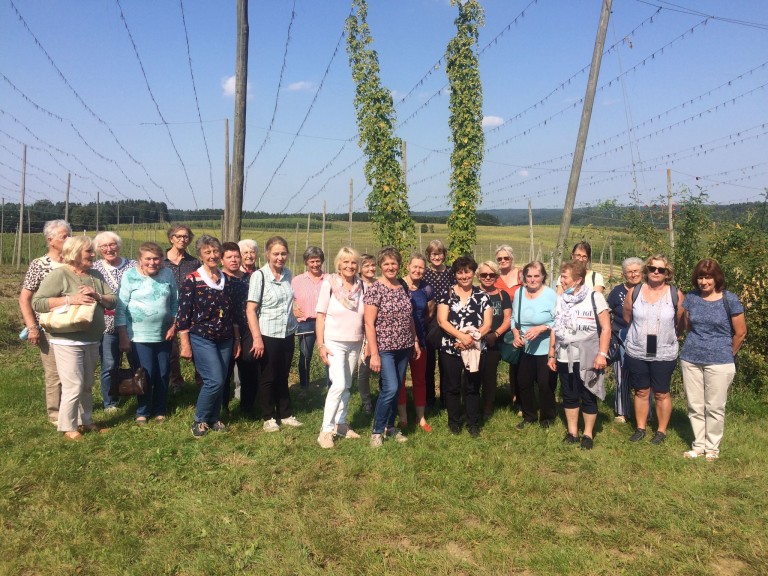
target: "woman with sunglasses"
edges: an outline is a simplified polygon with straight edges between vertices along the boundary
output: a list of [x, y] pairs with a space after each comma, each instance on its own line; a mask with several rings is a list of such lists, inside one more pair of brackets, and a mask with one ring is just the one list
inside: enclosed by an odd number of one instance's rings
[[477, 276], [482, 290], [489, 296], [493, 315], [491, 330], [485, 337], [486, 347], [486, 352], [481, 362], [481, 390], [483, 413], [485, 421], [493, 415], [497, 383], [497, 373], [501, 355], [500, 342], [510, 327], [511, 317], [511, 299], [507, 293], [497, 287], [496, 282], [499, 276], [497, 263], [488, 260], [478, 266]]
[[643, 267], [643, 282], [629, 289], [624, 301], [623, 313], [625, 321], [629, 326], [625, 347], [624, 365], [635, 393], [634, 406], [636, 421], [636, 430], [628, 439], [636, 443], [645, 437], [649, 408], [649, 395], [652, 388], [656, 406], [657, 430], [651, 440], [652, 444], [659, 445], [664, 442], [672, 410], [670, 387], [671, 378], [677, 364], [678, 350], [678, 335], [683, 315], [683, 294], [671, 284], [674, 274], [670, 261], [663, 254], [655, 254], [648, 259]]

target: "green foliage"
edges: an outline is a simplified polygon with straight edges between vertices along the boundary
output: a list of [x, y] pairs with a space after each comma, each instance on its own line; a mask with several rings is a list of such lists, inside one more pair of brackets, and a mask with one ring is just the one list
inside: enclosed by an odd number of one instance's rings
[[663, 215], [659, 209], [655, 210], [651, 209], [647, 206], [643, 207], [637, 202], [623, 215], [634, 241], [635, 255], [645, 258], [650, 255], [658, 253], [664, 253], [668, 251], [669, 245], [665, 236], [659, 228], [659, 221]]
[[460, 255], [472, 252], [476, 241], [477, 214], [475, 210], [481, 199], [480, 174], [484, 150], [484, 136], [482, 128], [482, 87], [476, 50], [479, 26], [483, 25], [483, 10], [477, 0], [451, 0], [452, 5], [458, 5], [459, 14], [455, 21], [457, 32], [455, 37], [449, 41], [446, 53], [446, 69], [451, 89], [449, 126], [454, 147], [451, 156], [450, 197], [453, 209], [448, 221], [450, 232], [449, 261]]
[[405, 183], [400, 160], [402, 153], [402, 141], [394, 135], [396, 122], [391, 92], [381, 85], [378, 55], [371, 47], [373, 41], [367, 22], [367, 0], [353, 0], [353, 10], [346, 22], [348, 56], [356, 89], [354, 103], [357, 114], [359, 142], [366, 156], [364, 172], [371, 191], [367, 199], [367, 205], [380, 244], [396, 246], [405, 255], [415, 247], [415, 224], [410, 214]]
[[429, 232], [429, 228], [428, 224], [424, 223], [423, 222], [420, 226], [420, 232], [423, 233], [427, 233]]
[[691, 276], [696, 264], [703, 258], [709, 257], [712, 252], [708, 239], [713, 225], [709, 208], [706, 206], [707, 194], [701, 190], [694, 194], [688, 188], [681, 189], [679, 208], [674, 214], [675, 244], [674, 256], [675, 276], [675, 282], [684, 293], [695, 288], [691, 283]]

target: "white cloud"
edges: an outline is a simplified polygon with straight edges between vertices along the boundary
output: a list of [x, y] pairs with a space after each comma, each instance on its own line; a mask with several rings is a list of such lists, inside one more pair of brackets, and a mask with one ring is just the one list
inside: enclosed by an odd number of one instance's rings
[[299, 81], [290, 84], [286, 87], [288, 91], [297, 92], [301, 91], [308, 92], [314, 92], [318, 89], [314, 82], [308, 81]]
[[500, 117], [496, 116], [484, 116], [482, 122], [482, 128], [491, 128], [503, 125], [504, 123], [504, 119]]
[[[221, 84], [223, 92], [223, 97], [233, 98], [235, 97], [236, 89], [236, 76], [232, 75], [224, 78], [221, 80]], [[251, 99], [251, 84], [249, 81], [247, 84], [247, 98]]]

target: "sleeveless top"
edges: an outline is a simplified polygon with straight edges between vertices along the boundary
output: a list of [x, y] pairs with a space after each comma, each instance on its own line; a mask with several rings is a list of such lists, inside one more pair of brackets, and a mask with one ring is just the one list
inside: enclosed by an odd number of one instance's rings
[[[627, 354], [636, 359], [651, 361], [668, 361], [677, 359], [679, 345], [675, 328], [675, 312], [670, 293], [675, 287], [667, 286], [667, 290], [656, 302], [650, 303], [645, 300], [645, 295], [642, 290], [633, 305], [632, 319], [625, 344]], [[655, 356], [649, 358], [646, 354], [647, 335], [655, 334], [657, 338], [657, 351]]]

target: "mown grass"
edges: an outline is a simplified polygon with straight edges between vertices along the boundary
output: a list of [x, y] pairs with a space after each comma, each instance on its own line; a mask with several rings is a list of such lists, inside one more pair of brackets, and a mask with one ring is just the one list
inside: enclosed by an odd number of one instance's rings
[[[586, 452], [562, 445], [563, 422], [546, 431], [537, 427], [515, 430], [519, 419], [508, 410], [509, 395], [500, 387], [497, 412], [477, 440], [448, 434], [446, 413], [439, 411], [429, 419], [435, 430], [430, 435], [411, 429], [407, 444], [386, 443], [378, 452], [367, 447], [370, 418], [362, 413], [357, 393], [352, 396], [351, 423], [365, 438], [340, 441], [334, 450], [322, 451], [315, 442], [322, 418], [322, 373], [317, 365], [312, 390], [302, 397], [293, 390], [296, 413], [306, 426], [266, 435], [258, 422], [240, 419], [235, 400], [228, 432], [195, 440], [189, 432], [195, 395], [192, 385], [171, 399], [171, 416], [164, 424], [133, 425], [134, 401], [129, 401], [116, 416], [107, 417], [97, 409], [96, 418], [111, 427], [107, 434], [88, 434], [81, 443], [66, 443], [44, 416], [42, 372], [36, 353], [3, 334], [0, 439], [0, 574], [28, 575], [47, 574], [394, 574], [765, 574], [768, 557], [766, 399], [739, 394], [729, 404], [722, 458], [715, 464], [681, 458], [691, 438], [682, 400], [678, 395], [668, 441], [660, 447], [629, 444], [630, 425], [614, 425], [609, 403], [601, 405], [594, 451]], [[11, 289], [5, 289], [0, 309], [4, 333], [16, 315]], [[3, 284], [21, 281], [6, 273]]]

